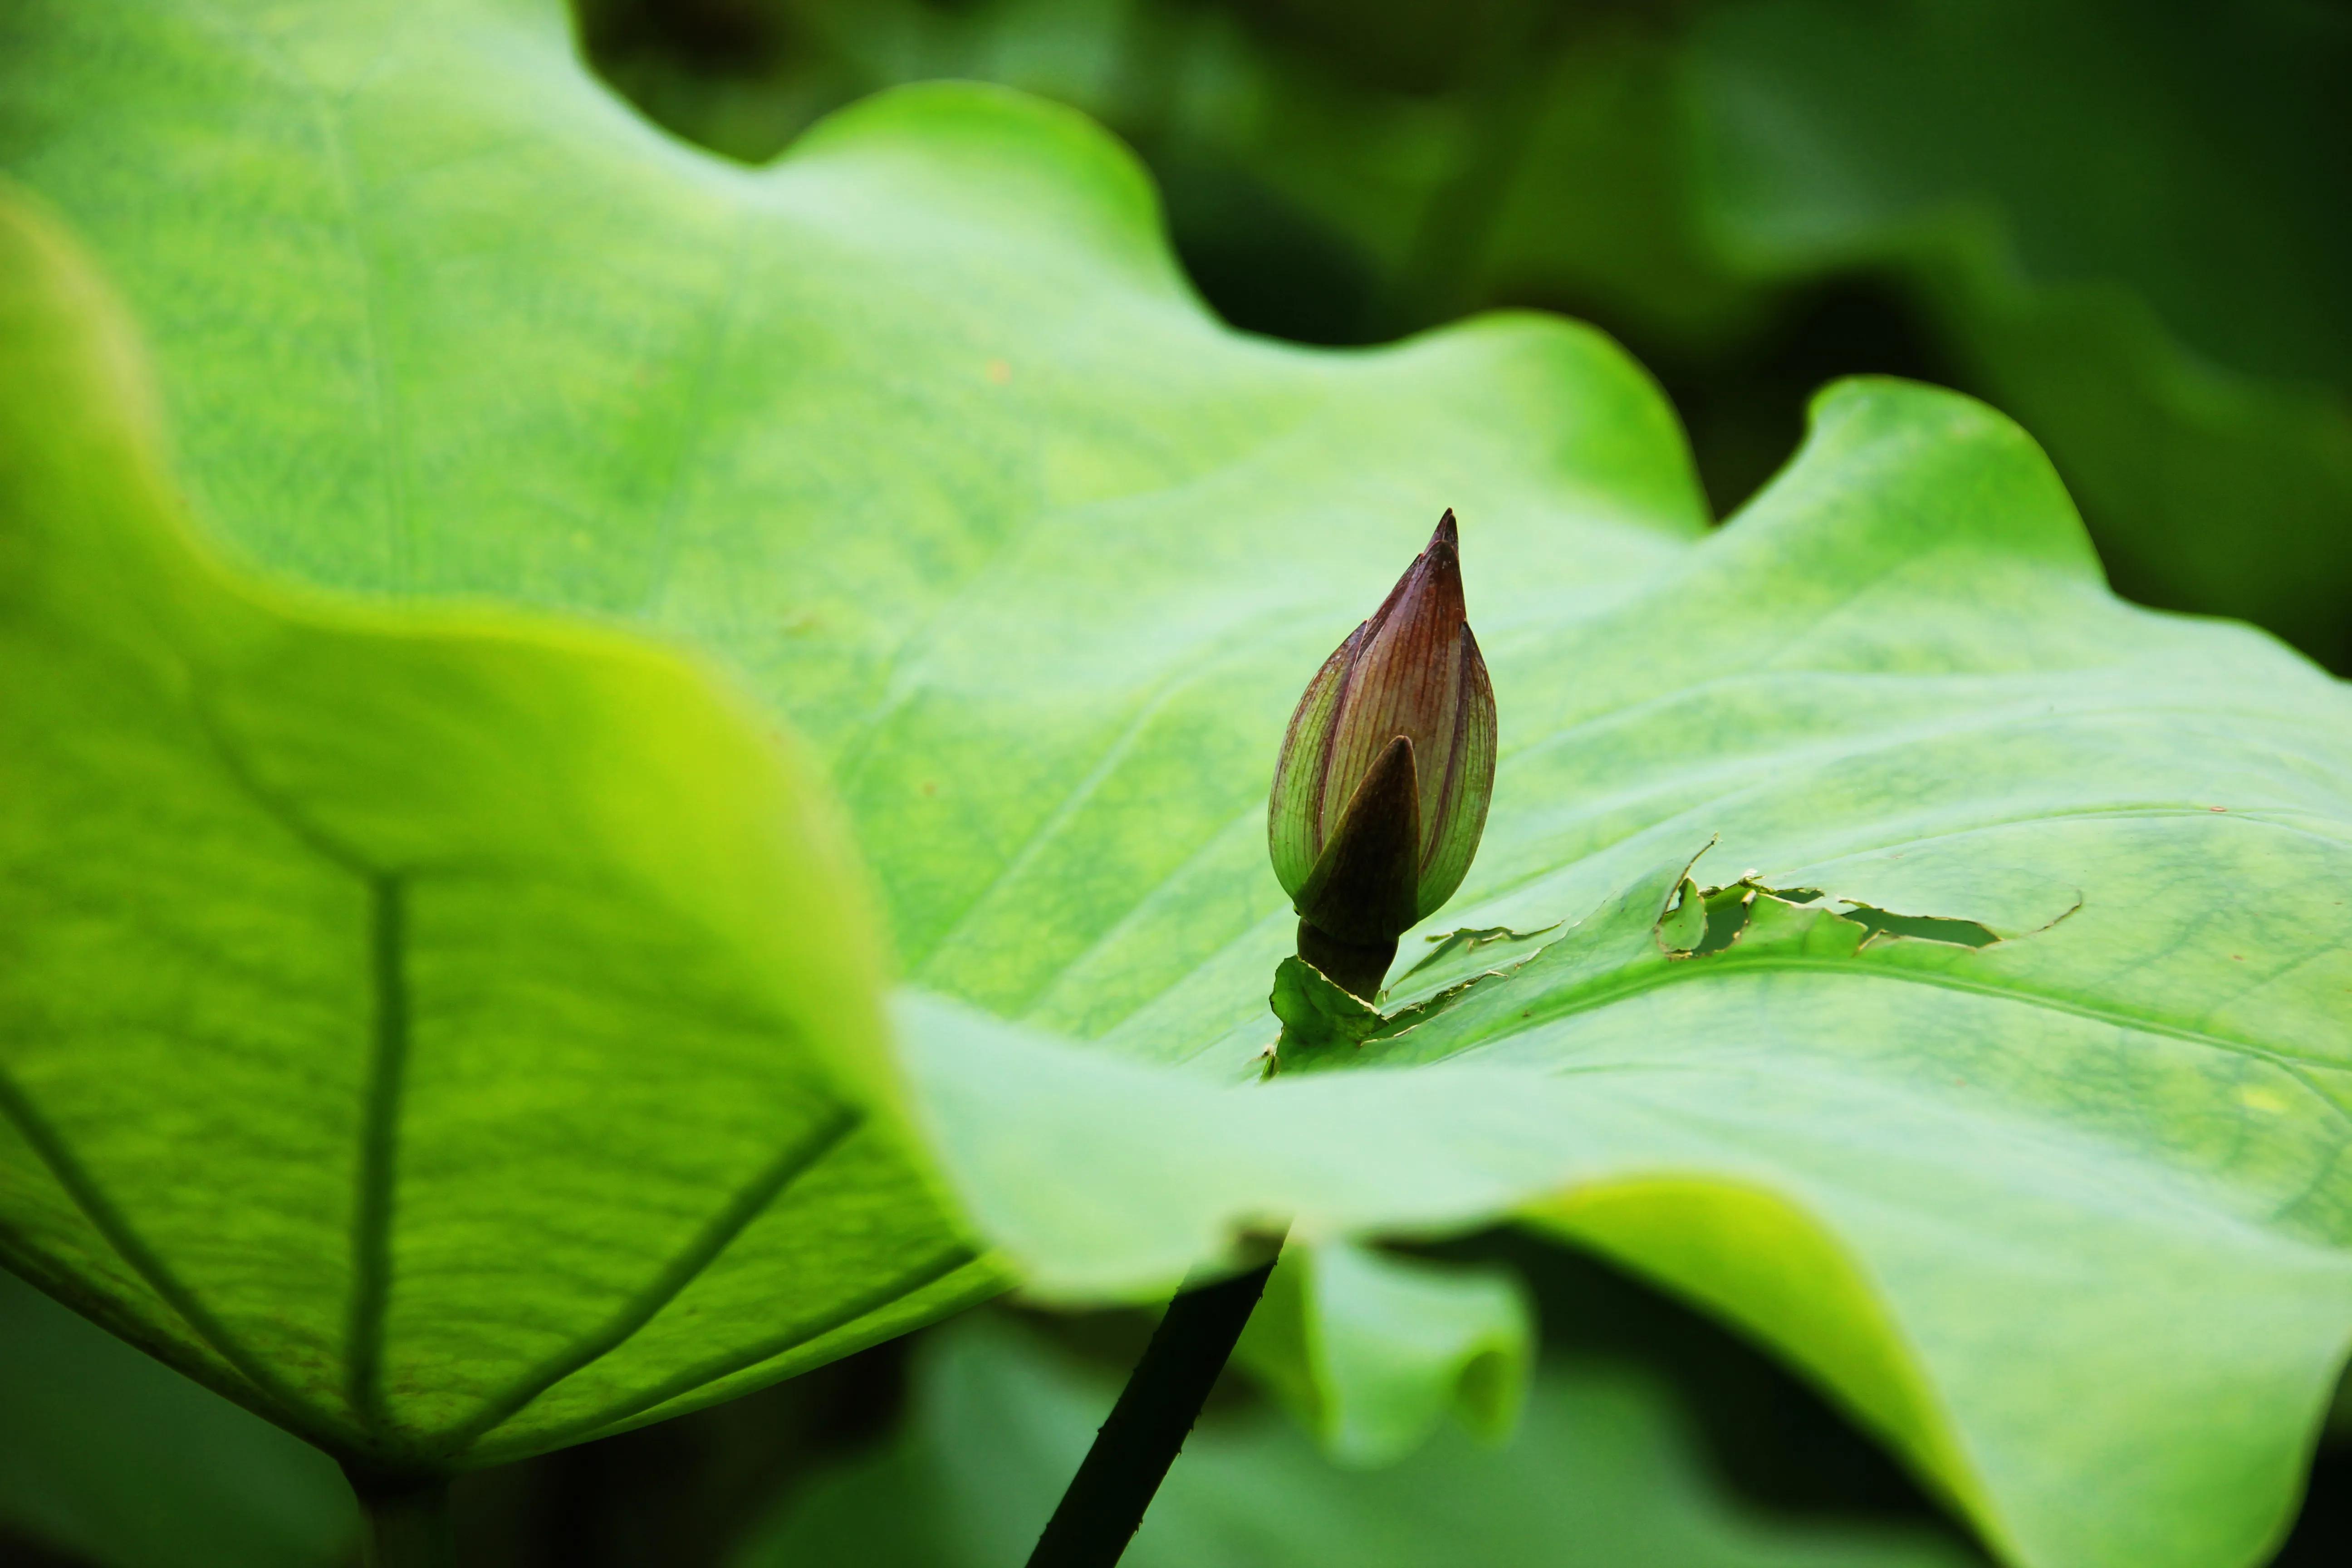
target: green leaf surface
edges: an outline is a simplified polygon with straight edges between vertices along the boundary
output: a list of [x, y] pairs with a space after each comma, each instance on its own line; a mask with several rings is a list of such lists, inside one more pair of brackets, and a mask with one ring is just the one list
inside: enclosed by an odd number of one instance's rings
[[352, 1560], [360, 1523], [344, 1478], [325, 1456], [169, 1371], [0, 1271], [0, 1531], [115, 1568], [325, 1568]]
[[[212, 7], [110, 20], [68, 7], [27, 13], [11, 49], [12, 164], [67, 209], [129, 291], [158, 348], [188, 474], [212, 527], [253, 560], [317, 583], [389, 595], [487, 595], [631, 616], [722, 653], [829, 755], [880, 880], [907, 971], [922, 983], [1093, 1033], [1150, 1000], [1217, 947], [1263, 885], [1261, 731], [1285, 716], [1295, 669], [1394, 576], [1391, 552], [1365, 549], [1364, 519], [1414, 544], [1448, 501], [1482, 521], [1488, 560], [1556, 558], [1548, 570], [1489, 584], [1479, 615], [1496, 636], [1620, 595], [1703, 528], [1704, 512], [1668, 412], [1643, 375], [1590, 331], [1537, 319], [1487, 321], [1373, 356], [1323, 356], [1234, 337], [1192, 305], [1151, 228], [1151, 195], [1130, 163], [1076, 117], [979, 89], [887, 95], [821, 129], [773, 170], [742, 171], [676, 147], [635, 121], [572, 63], [557, 6], [457, 5], [274, 9], [243, 28]], [[1167, 908], [1138, 910], [1134, 891], [1174, 878]], [[1262, 999], [1266, 972], [1253, 957], [1233, 971]], [[1230, 911], [1208, 926], [1180, 906], [1197, 898]]]
[[[390, 598], [481, 598], [610, 616], [721, 660], [825, 758], [877, 879], [911, 995], [899, 1015], [919, 1117], [971, 1213], [1040, 1291], [1136, 1297], [1164, 1289], [1243, 1227], [1293, 1222], [1307, 1241], [1522, 1214], [1703, 1300], [1811, 1371], [2019, 1563], [2225, 1566], [2252, 1562], [2278, 1531], [2352, 1324], [2343, 881], [2352, 716], [2336, 684], [2260, 635], [2119, 605], [2047, 463], [2014, 427], [1967, 399], [1884, 381], [1833, 389], [1798, 465], [1729, 527], [1708, 537], [1686, 455], [1652, 384], [1596, 333], [1536, 318], [1491, 319], [1372, 353], [1318, 354], [1225, 333], [1184, 292], [1131, 162], [1070, 114], [971, 87], [890, 94], [823, 125], [771, 170], [725, 166], [644, 127], [580, 71], [552, 5], [449, 0], [432, 5], [19, 5], [0, 25], [0, 156], [86, 233], [153, 339], [195, 509], [216, 542], [279, 575]], [[1252, 1082], [1277, 1027], [1264, 1001], [1293, 923], [1264, 860], [1265, 777], [1297, 690], [1449, 505], [1462, 516], [1470, 605], [1496, 685], [1504, 751], [1484, 850], [1444, 927], [1548, 932], [1426, 1023], [1335, 1069]], [[1787, 891], [1723, 951], [1675, 959], [1655, 928], [1696, 853], [1703, 880]], [[698, 892], [660, 870], [728, 953], [833, 929]], [[617, 1379], [661, 1349], [707, 1350], [708, 1323], [618, 1344], [587, 1370]], [[625, 773], [647, 754], [539, 724], [502, 738], [583, 749]], [[1982, 948], [1871, 928], [1862, 910], [1983, 928]], [[16, 966], [16, 982], [56, 1006], [71, 969]], [[767, 971], [712, 982], [807, 1006]], [[919, 1295], [871, 1320], [877, 1332], [944, 1308]], [[304, 1284], [301, 1310], [337, 1322], [343, 1296]], [[94, 1305], [138, 1296], [74, 1265]]]
[[[1764, 1518], [1720, 1491], [1669, 1395], [1632, 1367], [1597, 1361], [1549, 1364], [1537, 1376], [1523, 1428], [1499, 1454], [1450, 1433], [1400, 1468], [1370, 1474], [1331, 1468], [1268, 1410], [1212, 1411], [1190, 1439], [1121, 1563], [1139, 1568], [1214, 1563], [1238, 1568], [1620, 1568], [1633, 1563], [1702, 1568], [1958, 1568], [1977, 1559], [1947, 1541], [1903, 1527]], [[978, 1316], [927, 1340], [916, 1364], [911, 1429], [893, 1451], [813, 1486], [738, 1554], [733, 1568], [982, 1568], [1022, 1560], [1117, 1390], [1097, 1370], [1071, 1363], [1017, 1326]]]
[[191, 551], [157, 453], [138, 355], [105, 297], [52, 226], [16, 205], [0, 208], [0, 788], [12, 806], [0, 824], [0, 1243], [12, 1268], [205, 1382], [357, 1465], [431, 1469], [554, 1445], [664, 1414], [884, 1336], [995, 1283], [949, 1225], [901, 1141], [894, 1075], [883, 1055], [872, 923], [837, 815], [740, 700], [670, 654], [487, 608], [398, 618], [243, 588]]

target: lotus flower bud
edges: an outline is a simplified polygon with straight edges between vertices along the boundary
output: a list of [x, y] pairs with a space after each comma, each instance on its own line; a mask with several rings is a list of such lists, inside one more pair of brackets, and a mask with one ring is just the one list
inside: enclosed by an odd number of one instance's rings
[[1377, 610], [1339, 646], [1308, 685], [1290, 721], [1276, 770], [1269, 805], [1269, 843], [1274, 868], [1301, 920], [1300, 952], [1349, 989], [1370, 1000], [1403, 931], [1445, 903], [1465, 876], [1484, 829], [1496, 763], [1496, 710], [1487, 671], [1465, 615], [1455, 520], [1448, 510], [1430, 542]]

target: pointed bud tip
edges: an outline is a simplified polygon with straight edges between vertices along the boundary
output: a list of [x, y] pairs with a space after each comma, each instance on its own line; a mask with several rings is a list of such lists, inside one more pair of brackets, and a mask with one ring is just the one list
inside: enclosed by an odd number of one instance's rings
[[1417, 572], [1427, 582], [1444, 584], [1444, 595], [1451, 607], [1453, 617], [1458, 622], [1463, 616], [1461, 560], [1456, 530], [1449, 521], [1439, 527], [1416, 563]]
[[1423, 551], [1406, 574], [1407, 581], [1416, 576], [1442, 579], [1454, 584], [1457, 592], [1460, 580], [1460, 560], [1458, 530], [1454, 512], [1448, 509]]

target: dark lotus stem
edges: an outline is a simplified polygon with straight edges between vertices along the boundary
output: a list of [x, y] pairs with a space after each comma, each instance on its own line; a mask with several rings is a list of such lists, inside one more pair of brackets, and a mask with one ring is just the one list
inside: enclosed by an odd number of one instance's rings
[[1176, 1295], [1028, 1561], [1028, 1568], [1109, 1568], [1119, 1560], [1186, 1437], [1262, 1293], [1275, 1263], [1271, 1260], [1242, 1275]]
[[363, 1568], [455, 1568], [457, 1555], [449, 1512], [449, 1487], [446, 1479], [390, 1478], [347, 1467], [345, 1471], [363, 1509], [366, 1529], [362, 1558]]
[[[1274, 1258], [1233, 1279], [1176, 1295], [1028, 1561], [1028, 1568], [1111, 1568], [1124, 1552], [1242, 1333], [1276, 1263]], [[1297, 954], [1370, 1005], [1395, 954], [1395, 940], [1367, 945], [1344, 942], [1302, 920], [1297, 933]]]

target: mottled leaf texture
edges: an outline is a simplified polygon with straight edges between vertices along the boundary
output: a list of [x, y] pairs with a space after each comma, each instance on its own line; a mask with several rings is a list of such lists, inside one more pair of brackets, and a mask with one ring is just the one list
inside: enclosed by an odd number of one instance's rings
[[[838, 1219], [760, 1204], [758, 1182], [837, 1097], [879, 1123], [891, 1100], [854, 986], [803, 987], [855, 920], [752, 887], [818, 888], [749, 800], [807, 798], [667, 655], [484, 616], [564, 610], [688, 647], [802, 733], [845, 805], [909, 989], [895, 1014], [911, 1112], [978, 1229], [1039, 1293], [1143, 1298], [1256, 1226], [1307, 1239], [1442, 1232], [1510, 1215], [1607, 1253], [1745, 1325], [1867, 1421], [2009, 1561], [2056, 1568], [2242, 1568], [2277, 1537], [2352, 1325], [2351, 1040], [2352, 716], [2341, 688], [2262, 635], [2116, 603], [2051, 468], [2018, 429], [1967, 399], [1888, 381], [1832, 388], [1791, 469], [1715, 534], [1656, 388], [1597, 333], [1539, 317], [1492, 318], [1371, 353], [1321, 354], [1225, 332], [1185, 290], [1130, 159], [1075, 115], [971, 86], [891, 93], [825, 122], [768, 169], [735, 167], [669, 142], [584, 76], [553, 2], [18, 4], [0, 11], [0, 159], [82, 236], [152, 343], [189, 507], [209, 545], [271, 577], [385, 600], [370, 615], [277, 606], [153, 544], [152, 468], [104, 463], [19, 596], [27, 637], [87, 637], [104, 685], [9, 709], [11, 752], [87, 770], [76, 793], [7, 819], [45, 879], [11, 877], [9, 1071], [49, 1142], [9, 1152], [11, 1259], [56, 1290], [308, 1428], [446, 1440], [565, 1358], [593, 1357], [486, 1436], [481, 1458], [641, 1417], [941, 1311], [982, 1283], [904, 1163], [780, 1189]], [[1266, 775], [1299, 691], [1450, 505], [1500, 716], [1493, 813], [1462, 891], [1398, 961], [1391, 1011], [1469, 984], [1419, 1021], [1259, 1082], [1295, 917], [1266, 861]], [[427, 854], [497, 874], [412, 1018], [599, 1069], [411, 1078], [391, 1235], [377, 1418], [362, 1345], [373, 931], [457, 920], [459, 907], [369, 892]], [[12, 454], [75, 439], [68, 399], [13, 377]], [[683, 1273], [730, 1203], [758, 1215], [635, 1334], [623, 1310]], [[142, 781], [197, 760], [220, 822]], [[105, 1024], [107, 1054], [58, 1055], [47, 1020]], [[520, 1144], [500, 1125], [568, 1094], [572, 1111]], [[233, 1022], [211, 1075], [157, 1078]], [[579, 835], [576, 796], [640, 803]], [[58, 1160], [121, 1224], [73, 1205]], [[256, 792], [302, 800], [294, 837]]]

